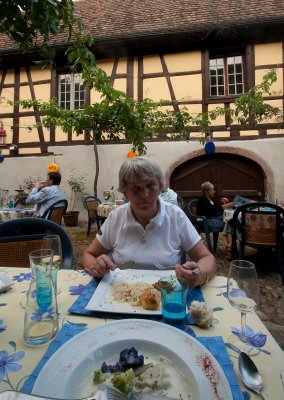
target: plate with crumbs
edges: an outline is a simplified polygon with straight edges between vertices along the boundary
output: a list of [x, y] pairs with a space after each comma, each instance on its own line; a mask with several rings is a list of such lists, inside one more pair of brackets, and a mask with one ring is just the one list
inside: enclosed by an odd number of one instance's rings
[[162, 315], [161, 306], [156, 310], [147, 310], [140, 306], [131, 304], [127, 302], [114, 300], [113, 293], [118, 284], [123, 283], [127, 284], [131, 287], [145, 284], [152, 285], [158, 282], [162, 277], [175, 275], [175, 270], [169, 270], [164, 271], [158, 270], [135, 270], [137, 269], [121, 270], [118, 269], [105, 275], [100, 282], [93, 295], [87, 304], [86, 309], [92, 311], [98, 311], [112, 313], [116, 313], [150, 315]]

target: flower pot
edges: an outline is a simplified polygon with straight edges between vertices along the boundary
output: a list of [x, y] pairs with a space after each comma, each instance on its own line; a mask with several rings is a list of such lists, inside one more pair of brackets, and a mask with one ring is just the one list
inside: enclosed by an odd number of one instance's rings
[[74, 226], [78, 226], [79, 218], [79, 211], [69, 211], [63, 215], [64, 223], [66, 226], [70, 227]]

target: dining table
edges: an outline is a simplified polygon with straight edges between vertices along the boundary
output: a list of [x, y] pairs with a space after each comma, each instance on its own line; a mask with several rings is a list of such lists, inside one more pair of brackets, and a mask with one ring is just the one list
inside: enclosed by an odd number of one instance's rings
[[31, 208], [26, 208], [14, 207], [12, 208], [0, 208], [0, 223], [14, 219], [20, 218], [33, 217], [35, 216], [35, 209], [30, 207]]
[[100, 217], [107, 218], [111, 211], [116, 208], [124, 204], [123, 200], [118, 200], [114, 202], [105, 202], [98, 205], [97, 212]]
[[[51, 343], [39, 346], [27, 346], [23, 340], [24, 317], [27, 292], [31, 279], [31, 269], [0, 266], [0, 277], [8, 279], [11, 284], [0, 293], [0, 393], [9, 390], [16, 390], [26, 393], [31, 393], [38, 376], [47, 361], [54, 355], [66, 341], [85, 330], [97, 328], [116, 320], [127, 322], [133, 315], [105, 312], [97, 312], [86, 309], [86, 305], [99, 286], [100, 280], [93, 277], [83, 270], [74, 270], [62, 269], [58, 271], [57, 286], [58, 290], [57, 295], [59, 326], [59, 331]], [[212, 324], [208, 329], [197, 326], [188, 313], [184, 331], [197, 340], [211, 352], [223, 369], [230, 384], [233, 400], [259, 399], [258, 395], [247, 389], [242, 383], [238, 368], [238, 348], [228, 345], [228, 339], [232, 334], [234, 328], [240, 329], [241, 317], [240, 312], [231, 306], [228, 300], [226, 291], [227, 279], [222, 276], [215, 276], [207, 284], [195, 289], [195, 296], [203, 301], [213, 312]], [[247, 325], [260, 337], [265, 338], [261, 345], [259, 354], [252, 357], [262, 376], [263, 382], [262, 396], [268, 400], [284, 400], [284, 353], [266, 327], [255, 312], [247, 314]], [[162, 322], [161, 316], [157, 316], [157, 320]], [[140, 318], [147, 319], [147, 315]]]

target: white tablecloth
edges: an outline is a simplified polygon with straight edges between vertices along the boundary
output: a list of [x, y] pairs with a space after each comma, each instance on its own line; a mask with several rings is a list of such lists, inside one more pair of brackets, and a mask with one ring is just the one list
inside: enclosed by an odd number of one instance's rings
[[[4, 360], [16, 353], [24, 352], [24, 356], [16, 362], [22, 367], [16, 371], [9, 371], [0, 382], [0, 392], [12, 389], [20, 390], [27, 376], [29, 376], [48, 348], [48, 344], [34, 348], [26, 346], [23, 341], [24, 310], [26, 299], [26, 293], [28, 289], [31, 275], [30, 269], [0, 267], [0, 274], [4, 273], [15, 282], [11, 289], [6, 293], [0, 294], [0, 370], [6, 367]], [[284, 400], [284, 354], [276, 342], [256, 314], [248, 314], [246, 323], [256, 331], [261, 331], [267, 334], [267, 341], [263, 349], [271, 354], [262, 352], [253, 358], [262, 375], [264, 384], [263, 395], [266, 400]], [[214, 322], [212, 327], [208, 329], [203, 329], [191, 325], [197, 336], [222, 336], [225, 343], [230, 335], [230, 327], [240, 327], [241, 318], [239, 312], [231, 306], [225, 296], [226, 288], [226, 277], [214, 277], [207, 286], [201, 287], [206, 303], [214, 310]], [[60, 270], [58, 276], [58, 303], [60, 324], [67, 323], [84, 325], [91, 328], [112, 320], [108, 318], [99, 318], [70, 314], [68, 310], [92, 278], [83, 271], [65, 270]], [[239, 357], [235, 351], [228, 350], [238, 379], [241, 384], [237, 365]], [[260, 399], [257, 395], [252, 394], [251, 399]], [[243, 384], [241, 389], [245, 390]]]

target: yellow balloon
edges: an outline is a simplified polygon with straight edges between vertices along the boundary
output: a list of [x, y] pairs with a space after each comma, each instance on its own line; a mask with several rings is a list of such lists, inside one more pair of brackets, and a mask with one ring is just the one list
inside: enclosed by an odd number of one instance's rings
[[57, 164], [53, 163], [51, 164], [49, 164], [48, 168], [48, 172], [58, 172], [59, 170], [59, 166]]

